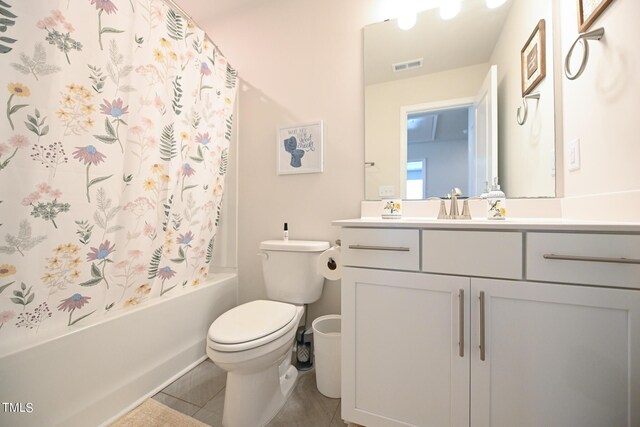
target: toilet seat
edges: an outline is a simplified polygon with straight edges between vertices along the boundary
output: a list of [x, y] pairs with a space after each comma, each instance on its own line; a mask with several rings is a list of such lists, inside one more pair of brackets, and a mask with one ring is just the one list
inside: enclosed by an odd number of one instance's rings
[[297, 309], [295, 305], [281, 302], [265, 300], [258, 300], [240, 305], [226, 312], [216, 319], [209, 328], [208, 337], [208, 344], [212, 349], [223, 352], [236, 352], [255, 348], [276, 340], [295, 327]]

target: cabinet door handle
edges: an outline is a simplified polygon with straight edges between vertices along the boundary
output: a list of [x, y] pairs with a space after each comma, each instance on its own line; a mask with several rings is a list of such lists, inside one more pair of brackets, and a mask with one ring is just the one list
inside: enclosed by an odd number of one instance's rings
[[480, 352], [480, 360], [485, 362], [485, 353], [486, 349], [485, 336], [485, 295], [484, 291], [480, 291], [479, 295], [480, 307], [480, 346], [479, 344]]
[[370, 250], [393, 251], [399, 251], [406, 252], [410, 251], [410, 248], [406, 247], [379, 246], [359, 245], [349, 245], [348, 247], [349, 249], [364, 250]]
[[581, 256], [564, 255], [548, 254], [544, 254], [543, 257], [545, 259], [558, 260], [577, 261], [598, 262], [611, 263], [634, 264], [640, 264], [640, 259], [618, 258], [601, 257]]
[[464, 337], [464, 289], [460, 289], [458, 294], [459, 302], [459, 356], [464, 359], [464, 345], [465, 347]]

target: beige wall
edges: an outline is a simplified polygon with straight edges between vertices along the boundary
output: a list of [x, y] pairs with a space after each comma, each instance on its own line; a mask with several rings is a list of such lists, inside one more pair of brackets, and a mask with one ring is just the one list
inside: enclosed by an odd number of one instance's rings
[[[282, 0], [262, 3], [223, 17], [220, 21], [202, 22], [205, 28], [239, 72], [241, 79], [239, 98], [238, 266], [239, 270], [240, 302], [266, 297], [262, 278], [260, 258], [256, 255], [260, 241], [282, 237], [282, 223], [289, 222], [291, 239], [312, 239], [333, 241], [339, 237], [339, 229], [329, 225], [332, 220], [359, 216], [360, 204], [364, 194], [363, 152], [364, 128], [362, 62], [362, 26], [374, 21], [375, 1], [341, 1]], [[324, 173], [280, 176], [276, 175], [276, 127], [310, 121], [324, 119]], [[340, 283], [326, 281], [322, 299], [310, 308], [310, 318], [340, 311]]]
[[[581, 154], [581, 170], [573, 172], [565, 171], [564, 183], [565, 197], [571, 198], [593, 194], [635, 191], [637, 201], [640, 188], [640, 133], [638, 127], [640, 115], [640, 51], [636, 43], [640, 40], [640, 1], [615, 0], [591, 28], [605, 27], [605, 37], [600, 41], [591, 42], [589, 62], [583, 75], [575, 81], [563, 80], [562, 91], [564, 106], [563, 111], [564, 143], [580, 138]], [[561, 4], [562, 34], [562, 53], [564, 58], [577, 35], [576, 1], [572, 0], [563, 0]], [[629, 204], [611, 209], [631, 209]], [[640, 219], [640, 214], [636, 210], [635, 219]]]
[[475, 97], [489, 69], [488, 63], [405, 79], [371, 85], [365, 87], [365, 131], [366, 143], [365, 153], [367, 162], [375, 162], [375, 166], [365, 168], [366, 178], [366, 200], [379, 200], [379, 186], [394, 185], [395, 197], [401, 197], [400, 150], [400, 109], [404, 106], [461, 98]]
[[[554, 67], [552, 0], [544, 1], [515, 1], [512, 5], [505, 26], [495, 47], [489, 62], [498, 65], [498, 88], [499, 164], [498, 168], [500, 184], [508, 197], [555, 196], [555, 142], [553, 65]], [[518, 125], [516, 113], [522, 102], [520, 51], [540, 19], [545, 19], [547, 53], [546, 58], [546, 78], [533, 90], [541, 95], [539, 101], [531, 100], [527, 122], [522, 126]]]

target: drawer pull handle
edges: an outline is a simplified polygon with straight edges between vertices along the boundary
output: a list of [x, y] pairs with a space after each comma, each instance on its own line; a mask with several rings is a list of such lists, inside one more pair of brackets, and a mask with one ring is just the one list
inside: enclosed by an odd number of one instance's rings
[[480, 310], [480, 341], [479, 345], [480, 353], [480, 360], [485, 362], [486, 351], [485, 332], [486, 334], [485, 327], [485, 292], [481, 290], [479, 294]]
[[640, 259], [616, 258], [600, 257], [580, 256], [564, 255], [548, 254], [544, 254], [543, 257], [545, 259], [558, 260], [576, 261], [599, 262], [610, 263], [633, 264], [640, 264]]
[[402, 247], [380, 246], [357, 245], [349, 245], [348, 247], [349, 249], [364, 250], [371, 250], [392, 251], [409, 252], [410, 248], [406, 247]]
[[464, 348], [465, 344], [464, 339], [464, 289], [460, 289], [458, 297], [459, 297], [459, 353], [459, 357], [464, 358]]

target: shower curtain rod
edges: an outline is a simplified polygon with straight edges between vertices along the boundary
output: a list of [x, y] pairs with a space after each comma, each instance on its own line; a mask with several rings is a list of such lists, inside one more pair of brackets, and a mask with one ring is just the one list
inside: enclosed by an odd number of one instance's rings
[[204, 32], [205, 37], [209, 42], [213, 44], [218, 52], [224, 56], [224, 54], [215, 42], [211, 38], [207, 33], [195, 20], [192, 16], [185, 11], [182, 7], [177, 4], [175, 0], [162, 0], [167, 4], [174, 9], [184, 17]]

